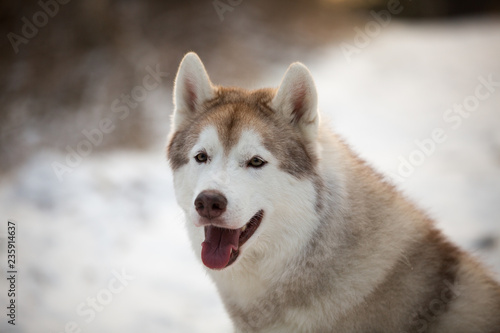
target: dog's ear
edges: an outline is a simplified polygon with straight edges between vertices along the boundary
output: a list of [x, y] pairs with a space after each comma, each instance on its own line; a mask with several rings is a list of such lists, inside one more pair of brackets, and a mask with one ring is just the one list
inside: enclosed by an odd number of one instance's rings
[[206, 101], [214, 97], [214, 88], [205, 69], [203, 64], [197, 54], [193, 52], [189, 52], [183, 58], [179, 67], [174, 84], [174, 93], [173, 95], [175, 108], [173, 118], [173, 125], [174, 129], [191, 117], [200, 110], [200, 106]]
[[298, 62], [291, 64], [284, 76], [276, 94], [271, 103], [271, 107], [285, 117], [289, 118], [291, 123], [299, 127], [302, 133], [308, 140], [312, 141], [316, 138], [318, 130], [319, 118], [317, 107], [317, 94], [315, 85], [309, 70], [301, 63]]

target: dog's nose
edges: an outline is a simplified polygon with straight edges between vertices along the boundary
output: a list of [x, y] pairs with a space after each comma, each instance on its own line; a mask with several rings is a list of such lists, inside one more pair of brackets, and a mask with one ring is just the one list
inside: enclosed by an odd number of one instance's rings
[[227, 200], [225, 196], [221, 193], [217, 191], [211, 190], [207, 190], [201, 192], [197, 197], [194, 202], [195, 207], [199, 215], [208, 219], [216, 218], [220, 216], [226, 210], [227, 204]]

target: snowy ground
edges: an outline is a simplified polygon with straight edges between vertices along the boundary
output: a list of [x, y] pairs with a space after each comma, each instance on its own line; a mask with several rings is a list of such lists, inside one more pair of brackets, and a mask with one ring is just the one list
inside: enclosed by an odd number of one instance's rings
[[[51, 168], [52, 161], [63, 161], [66, 156], [54, 151], [41, 151], [9, 175], [0, 179], [0, 217], [3, 222], [0, 231], [5, 236], [7, 218], [17, 222], [18, 269], [18, 325], [13, 329], [2, 318], [0, 332], [71, 332], [78, 328], [85, 332], [231, 332], [231, 325], [214, 288], [191, 250], [184, 228], [181, 213], [175, 202], [170, 175], [162, 147], [158, 145], [143, 153], [124, 151], [91, 155], [60, 183]], [[476, 20], [449, 23], [419, 24], [393, 22], [348, 62], [338, 45], [329, 46], [308, 65], [317, 81], [321, 108], [335, 129], [343, 135], [361, 155], [394, 181], [410, 197], [430, 212], [447, 235], [464, 247], [473, 251], [500, 273], [500, 85], [495, 88], [460, 125], [443, 120], [446, 110], [474, 95], [480, 77], [500, 80], [500, 21]], [[441, 128], [446, 138], [410, 172], [400, 173], [400, 157], [407, 159], [420, 157], [415, 140], [428, 139], [435, 128]], [[266, 83], [277, 85], [285, 67], [272, 70], [279, 76], [266, 78]], [[6, 279], [0, 281], [0, 304], [6, 304]], [[5, 272], [5, 237], [1, 244], [1, 269]], [[115, 275], [122, 275], [121, 283]]]

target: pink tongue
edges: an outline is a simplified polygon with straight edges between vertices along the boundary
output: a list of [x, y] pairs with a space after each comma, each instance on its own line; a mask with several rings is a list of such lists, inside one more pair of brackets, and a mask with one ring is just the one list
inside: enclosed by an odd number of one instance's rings
[[221, 269], [227, 266], [229, 262], [231, 253], [231, 249], [236, 250], [238, 249], [239, 237], [241, 233], [241, 229], [231, 230], [233, 229], [226, 229], [213, 226], [207, 226], [205, 229], [205, 240], [202, 244], [202, 251], [201, 255], [203, 263], [208, 267], [212, 269]]

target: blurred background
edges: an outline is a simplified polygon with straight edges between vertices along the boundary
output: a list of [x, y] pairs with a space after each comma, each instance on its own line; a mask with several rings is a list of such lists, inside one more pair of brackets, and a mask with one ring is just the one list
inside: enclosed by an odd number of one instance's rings
[[[2, 1], [0, 5], [0, 182], [0, 248], [2, 273], [6, 274], [7, 220], [17, 222], [17, 320], [14, 328], [1, 313], [0, 332], [231, 332], [231, 325], [214, 288], [187, 241], [182, 214], [176, 203], [164, 150], [172, 107], [172, 85], [179, 61], [188, 50], [199, 53], [214, 83], [252, 88], [278, 85], [289, 63], [300, 60], [309, 67], [316, 81], [323, 118], [364, 158], [428, 213], [451, 239], [474, 254], [500, 275], [500, 5], [492, 0], [464, 1], [440, 0], [356, 0], [276, 1], [252, 0], [178, 1], [43, 0], [39, 1]], [[0, 279], [0, 303], [5, 310], [8, 300], [6, 279]]]

